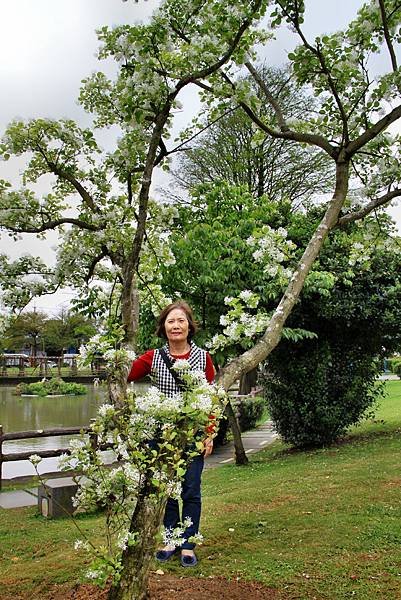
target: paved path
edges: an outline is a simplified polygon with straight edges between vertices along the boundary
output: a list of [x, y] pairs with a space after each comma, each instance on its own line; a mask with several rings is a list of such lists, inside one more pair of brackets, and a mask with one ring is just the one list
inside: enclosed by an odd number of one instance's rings
[[5, 492], [0, 492], [0, 508], [6, 509], [11, 508], [33, 506], [37, 505], [37, 487], [32, 489], [11, 491]]
[[[266, 423], [253, 430], [243, 433], [242, 438], [245, 451], [247, 455], [259, 451], [276, 439], [277, 435], [274, 431], [270, 422]], [[37, 504], [37, 487], [33, 488], [6, 492], [0, 492], [0, 508], [4, 509], [33, 506]], [[234, 445], [232, 441], [225, 445], [217, 447], [212, 454], [205, 462], [205, 469], [211, 468], [226, 464], [234, 464], [235, 460], [234, 453]]]
[[[271, 422], [269, 421], [253, 430], [242, 433], [242, 438], [245, 451], [247, 455], [258, 451], [267, 445], [271, 443], [277, 438], [277, 434], [273, 430]], [[206, 459], [205, 464], [205, 469], [225, 464], [234, 464], [235, 460], [234, 451], [234, 446], [233, 441], [225, 445], [217, 447], [214, 451], [211, 456]]]

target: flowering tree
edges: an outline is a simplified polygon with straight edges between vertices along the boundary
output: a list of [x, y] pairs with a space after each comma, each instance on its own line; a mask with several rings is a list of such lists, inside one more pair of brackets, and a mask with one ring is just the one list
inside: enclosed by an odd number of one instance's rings
[[[92, 427], [100, 446], [106, 445], [120, 462], [119, 466], [106, 467], [101, 453], [88, 439], [74, 440], [71, 445], [71, 454], [61, 458], [62, 469], [80, 473], [76, 478], [79, 485], [74, 501], [77, 511], [103, 510], [105, 530], [104, 542], [97, 547], [88, 539], [78, 539], [75, 545], [76, 549], [88, 551], [92, 558], [92, 563], [87, 573], [88, 578], [100, 585], [112, 582], [109, 597], [114, 600], [141, 600], [147, 596], [148, 572], [153, 556], [167, 497], [179, 497], [181, 490], [180, 482], [189, 461], [202, 451], [205, 435], [215, 434], [224, 401], [225, 391], [207, 383], [204, 372], [192, 370], [188, 362], [183, 360], [175, 362], [174, 368], [185, 386], [183, 391], [169, 398], [151, 386], [143, 396], [137, 396], [130, 391], [123, 407], [119, 408], [112, 404], [105, 404], [100, 407], [97, 418]], [[164, 531], [164, 544], [181, 546], [187, 523], [183, 523], [178, 528]], [[117, 353], [107, 352], [108, 368], [115, 369], [115, 362], [133, 358], [121, 350]], [[94, 345], [86, 349], [86, 360], [93, 358]], [[36, 466], [39, 461], [34, 454], [30, 461]], [[190, 541], [201, 541], [200, 535]]]
[[[57, 230], [61, 238], [55, 270], [37, 258], [26, 257], [10, 262], [4, 255], [0, 257], [3, 269], [3, 302], [15, 308], [23, 306], [35, 295], [48, 293], [66, 283], [78, 289], [83, 298], [76, 304], [92, 317], [94, 311], [104, 312], [110, 305], [119, 323], [113, 326], [113, 341], [117, 328], [125, 344], [134, 348], [138, 329], [138, 282], [157, 283], [154, 256], [164, 261], [166, 245], [158, 227], [153, 227], [153, 216], [166, 227], [166, 214], [157, 219], [161, 207], [151, 206], [149, 194], [153, 170], [168, 159], [175, 149], [168, 150], [166, 144], [175, 111], [180, 107], [178, 96], [183, 89], [194, 82], [201, 82], [230, 62], [242, 64], [246, 52], [260, 37], [253, 25], [264, 11], [264, 0], [254, 0], [245, 6], [240, 3], [228, 6], [216, 0], [202, 7], [197, 0], [185, 3], [175, 0], [167, 0], [148, 25], [126, 26], [100, 30], [100, 58], [114, 58], [120, 67], [116, 81], [108, 80], [101, 71], [88, 78], [81, 89], [80, 103], [93, 114], [95, 128], [118, 126], [122, 133], [113, 153], [102, 153], [92, 130], [81, 128], [70, 120], [52, 121], [40, 119], [28, 122], [16, 121], [8, 127], [0, 146], [3, 159], [23, 155], [27, 157], [28, 163], [23, 175], [21, 190], [14, 190], [7, 181], [0, 181], [1, 226], [14, 238], [26, 232], [43, 236], [46, 231]], [[125, 402], [127, 366], [110, 375], [110, 396], [115, 404]], [[30, 186], [45, 175], [51, 175], [51, 192], [38, 199]], [[105, 282], [114, 299], [110, 302], [104, 292]]]
[[[299, 296], [311, 267], [332, 227], [361, 218], [400, 195], [399, 138], [388, 129], [401, 118], [399, 70], [396, 51], [399, 40], [400, 8], [397, 0], [370, 0], [343, 32], [308, 40], [303, 28], [304, 4], [302, 0], [254, 0], [249, 2], [212, 0], [165, 0], [149, 25], [127, 26], [101, 30], [99, 37], [103, 44], [100, 57], [112, 57], [121, 65], [116, 81], [110, 81], [100, 72], [87, 79], [79, 97], [84, 107], [95, 114], [95, 127], [118, 125], [123, 133], [114, 152], [101, 157], [94, 133], [69, 121], [14, 122], [8, 129], [1, 145], [2, 156], [29, 155], [21, 190], [12, 190], [7, 182], [0, 182], [1, 225], [14, 236], [26, 231], [40, 235], [50, 229], [65, 230], [55, 271], [31, 257], [12, 264], [1, 257], [6, 288], [16, 297], [26, 301], [31, 293], [40, 293], [67, 281], [79, 287], [96, 277], [120, 285], [121, 297], [120, 310], [124, 343], [133, 346], [137, 327], [137, 293], [141, 251], [148, 217], [150, 187], [153, 170], [178, 148], [167, 149], [166, 141], [180, 92], [190, 84], [196, 85], [217, 115], [234, 99], [255, 125], [255, 142], [266, 135], [320, 148], [335, 165], [331, 197], [325, 214], [306, 247], [299, 264], [289, 277], [288, 285], [262, 336], [253, 346], [229, 363], [219, 375], [219, 382], [226, 390], [239, 376], [264, 360], [277, 344], [287, 318]], [[288, 122], [279, 100], [259, 76], [254, 64], [256, 43], [267, 42], [276, 28], [290, 25], [300, 44], [288, 57], [295, 82], [307, 86], [322, 99], [319, 113]], [[126, 365], [118, 358], [110, 388], [113, 403], [122, 408], [126, 403]], [[36, 197], [29, 184], [50, 173], [53, 190], [41, 199]], [[256, 94], [250, 84], [236, 78], [240, 66], [247, 68], [263, 94]], [[348, 193], [351, 176], [360, 182], [360, 194], [352, 204]], [[380, 73], [372, 73], [371, 59], [377, 56], [387, 63]], [[257, 24], [268, 7], [271, 18], [268, 32]], [[267, 101], [274, 111], [268, 116], [259, 109]], [[22, 273], [36, 273], [35, 279], [24, 280]], [[92, 287], [88, 297], [98, 299]]]
[[[42, 236], [49, 230], [57, 230], [61, 238], [55, 270], [29, 256], [12, 263], [2, 254], [3, 291], [5, 303], [17, 308], [23, 306], [35, 295], [53, 291], [66, 283], [86, 292], [90, 305], [99, 300], [94, 283], [105, 280], [110, 285], [119, 284], [121, 318], [127, 343], [134, 346], [137, 327], [137, 289], [140, 276], [140, 256], [146, 231], [148, 245], [165, 260], [158, 247], [159, 231], [153, 237], [149, 192], [153, 169], [164, 161], [173, 150], [168, 151], [165, 143], [175, 111], [179, 108], [178, 94], [193, 81], [201, 81], [232, 60], [240, 62], [246, 49], [259, 37], [251, 27], [253, 20], [260, 15], [263, 0], [256, 0], [237, 10], [213, 2], [199, 12], [197, 2], [185, 4], [171, 0], [163, 5], [148, 26], [125, 26], [98, 32], [101, 43], [99, 58], [113, 57], [120, 67], [116, 81], [108, 80], [103, 73], [96, 73], [85, 81], [80, 94], [80, 103], [94, 115], [94, 130], [83, 129], [70, 120], [53, 121], [41, 119], [27, 122], [15, 121], [8, 128], [2, 140], [0, 151], [4, 161], [13, 156], [26, 156], [28, 162], [22, 178], [22, 187], [16, 190], [5, 180], [0, 181], [1, 226], [14, 238], [25, 232]], [[113, 153], [101, 152], [93, 131], [117, 125], [122, 134]], [[49, 194], [37, 198], [31, 186], [46, 175], [51, 175]]]

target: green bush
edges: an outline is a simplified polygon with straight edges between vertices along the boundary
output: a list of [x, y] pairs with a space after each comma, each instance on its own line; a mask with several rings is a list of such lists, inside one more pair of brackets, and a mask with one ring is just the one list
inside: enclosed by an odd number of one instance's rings
[[344, 339], [337, 343], [314, 340], [291, 346], [283, 341], [271, 356], [260, 377], [260, 382], [264, 389], [270, 415], [276, 430], [286, 442], [298, 447], [317, 447], [332, 443], [342, 435], [350, 425], [355, 424], [363, 418], [381, 393], [382, 387], [376, 383], [381, 367], [381, 360], [372, 358], [370, 354], [364, 354], [362, 347], [358, 344], [346, 343]]
[[391, 372], [397, 375], [397, 376], [401, 378], [401, 357], [393, 357], [389, 359], [388, 360]]
[[392, 368], [392, 372], [396, 374], [400, 379], [401, 377], [401, 361], [399, 362], [394, 364], [394, 367]]
[[41, 397], [56, 395], [82, 395], [86, 394], [86, 387], [82, 384], [70, 382], [65, 382], [59, 378], [53, 378], [53, 379], [27, 384], [24, 383], [20, 384], [18, 388], [21, 394], [37, 395]]
[[247, 397], [236, 402], [237, 408], [238, 419], [241, 431], [246, 431], [254, 428], [259, 420], [261, 419], [266, 409], [266, 401], [264, 397]]

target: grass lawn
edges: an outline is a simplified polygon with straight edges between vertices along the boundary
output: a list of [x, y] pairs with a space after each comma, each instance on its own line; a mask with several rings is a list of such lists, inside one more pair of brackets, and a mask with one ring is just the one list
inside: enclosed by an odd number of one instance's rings
[[[388, 395], [379, 408], [374, 419], [352, 429], [348, 437], [330, 448], [305, 452], [293, 452], [279, 441], [254, 456], [249, 467], [223, 466], [206, 472], [203, 481], [204, 508], [202, 532], [206, 542], [198, 549], [199, 565], [184, 574], [175, 560], [162, 569], [174, 574], [203, 577], [215, 575], [256, 580], [281, 591], [286, 599], [344, 599], [353, 597], [365, 600], [401, 598], [401, 381], [386, 382]], [[45, 589], [55, 583], [78, 580], [82, 571], [82, 556], [73, 551], [73, 541], [79, 536], [69, 520], [47, 521], [36, 514], [36, 509], [0, 510], [0, 591], [10, 594], [20, 591]], [[80, 526], [87, 531], [100, 531], [100, 518], [91, 516], [79, 518]]]

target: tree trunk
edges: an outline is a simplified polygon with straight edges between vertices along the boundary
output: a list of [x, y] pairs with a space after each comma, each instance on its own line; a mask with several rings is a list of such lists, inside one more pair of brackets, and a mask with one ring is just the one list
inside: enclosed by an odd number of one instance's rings
[[131, 521], [130, 532], [139, 532], [140, 536], [136, 544], [124, 550], [122, 558], [122, 570], [120, 582], [110, 588], [108, 600], [148, 600], [148, 582], [151, 563], [153, 559], [155, 550], [155, 540], [163, 519], [166, 502], [166, 498], [161, 498], [156, 495], [152, 496], [148, 488], [138, 495], [137, 504]]
[[117, 368], [112, 371], [107, 373], [107, 377], [108, 391], [110, 402], [112, 404], [118, 408], [123, 408], [125, 404], [127, 393], [127, 387], [128, 367], [123, 367], [118, 369]]
[[[124, 276], [122, 294], [122, 322], [124, 329], [124, 343], [127, 348], [135, 350], [138, 327], [139, 315], [139, 298], [136, 280], [131, 267], [128, 265], [124, 270]], [[123, 408], [126, 400], [127, 388], [127, 381], [130, 365], [126, 366], [120, 365], [107, 373], [107, 382], [110, 402], [119, 408]]]
[[123, 266], [124, 277], [123, 277], [122, 300], [122, 323], [124, 328], [125, 336], [124, 342], [129, 348], [136, 350], [136, 340], [139, 327], [139, 296], [135, 274], [131, 263]]
[[249, 395], [252, 389], [252, 387], [256, 387], [257, 375], [257, 369], [255, 368], [250, 371], [241, 375], [240, 379], [239, 392], [238, 390], [239, 395]]
[[[242, 440], [240, 428], [232, 405], [229, 401], [225, 410], [233, 437], [235, 453], [235, 459], [236, 465], [242, 466], [248, 464], [249, 460], [245, 453], [245, 451]], [[240, 380], [239, 395], [245, 395], [249, 394], [252, 385], [256, 379], [256, 369], [252, 369], [249, 373], [246, 373], [241, 376]]]
[[235, 456], [236, 465], [246, 465], [249, 461], [247, 456], [246, 456], [241, 436], [241, 434], [237, 418], [233, 409], [232, 404], [228, 402], [225, 409], [228, 419], [231, 431], [232, 431], [234, 440]]

